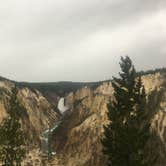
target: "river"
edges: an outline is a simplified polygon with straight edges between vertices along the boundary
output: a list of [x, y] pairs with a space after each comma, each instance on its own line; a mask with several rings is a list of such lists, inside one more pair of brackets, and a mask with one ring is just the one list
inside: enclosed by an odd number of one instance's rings
[[[52, 134], [56, 128], [58, 128], [62, 121], [62, 117], [61, 119], [57, 121], [57, 119], [55, 122], [53, 126], [49, 126], [51, 127], [43, 131], [42, 135], [41, 133], [41, 139], [42, 137], [41, 141], [42, 147], [41, 146], [42, 151], [48, 153], [48, 155], [55, 155], [56, 153], [56, 152], [51, 150], [51, 147], [49, 139], [50, 139]], [[65, 98], [63, 97], [59, 99], [58, 104], [58, 109], [62, 115], [69, 109], [67, 108], [69, 107], [65, 106]]]

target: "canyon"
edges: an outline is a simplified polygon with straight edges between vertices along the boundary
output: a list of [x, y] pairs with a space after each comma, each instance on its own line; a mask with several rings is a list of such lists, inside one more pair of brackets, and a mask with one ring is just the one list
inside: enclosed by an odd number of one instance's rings
[[[21, 123], [23, 129], [27, 135], [29, 142], [27, 146], [27, 154], [26, 158], [23, 162], [24, 166], [30, 165], [35, 166], [49, 165], [56, 166], [104, 166], [107, 162], [107, 157], [103, 155], [102, 150], [101, 139], [103, 136], [103, 125], [107, 125], [108, 121], [107, 116], [107, 105], [111, 97], [113, 97], [113, 89], [110, 81], [106, 81], [90, 84], [82, 84], [68, 91], [62, 91], [63, 87], [59, 91], [49, 90], [50, 91], [32, 87], [26, 84], [24, 86], [9, 80], [4, 79], [0, 79], [0, 122], [7, 116], [6, 105], [11, 94], [11, 90], [16, 84], [19, 88], [18, 95], [19, 100], [22, 106]], [[154, 132], [156, 136], [154, 140], [149, 141], [150, 146], [156, 147], [154, 153], [158, 153], [159, 157], [157, 160], [156, 166], [165, 166], [166, 160], [166, 72], [156, 72], [152, 74], [146, 74], [142, 76], [143, 83], [145, 86], [146, 91], [149, 97], [149, 118], [151, 122], [151, 128]], [[51, 126], [52, 132], [51, 143], [52, 150], [54, 153], [49, 161], [47, 158], [47, 153], [43, 152], [42, 145], [43, 138], [42, 136], [43, 132], [48, 130]]]

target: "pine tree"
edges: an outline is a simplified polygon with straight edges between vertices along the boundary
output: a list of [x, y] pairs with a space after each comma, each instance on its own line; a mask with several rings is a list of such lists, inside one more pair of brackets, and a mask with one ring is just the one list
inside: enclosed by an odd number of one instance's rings
[[147, 103], [145, 89], [143, 85], [140, 77], [136, 79], [136, 72], [131, 60], [129, 57], [121, 58], [120, 66], [121, 68], [121, 73], [119, 73], [120, 77], [118, 78], [113, 77], [112, 84], [114, 91], [114, 99], [110, 99], [108, 106], [108, 114], [109, 124], [106, 126], [104, 126], [104, 137], [102, 140], [103, 147], [103, 151], [108, 157], [109, 162], [108, 165], [111, 166], [149, 166], [151, 162], [147, 160], [146, 155], [146, 145], [148, 140], [150, 136], [150, 123], [145, 123], [146, 118], [147, 114], [146, 103]]
[[21, 162], [23, 158], [25, 155], [25, 139], [23, 131], [21, 130], [21, 126], [19, 121], [20, 113], [20, 108], [19, 102], [17, 98], [17, 90], [15, 87], [12, 91], [12, 95], [9, 102], [8, 111], [9, 116], [5, 119], [3, 121], [1, 125], [0, 126], [0, 159], [2, 163], [3, 166], [21, 166]]

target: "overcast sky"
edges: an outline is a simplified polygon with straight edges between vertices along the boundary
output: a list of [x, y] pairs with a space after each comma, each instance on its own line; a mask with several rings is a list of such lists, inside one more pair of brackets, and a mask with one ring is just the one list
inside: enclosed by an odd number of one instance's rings
[[137, 69], [140, 70], [149, 69], [166, 66], [166, 0], [5, 0], [0, 2], [0, 75], [12, 79], [19, 81], [75, 81], [93, 81], [109, 79], [119, 71], [119, 67], [118, 63], [121, 55], [129, 55], [132, 59]]

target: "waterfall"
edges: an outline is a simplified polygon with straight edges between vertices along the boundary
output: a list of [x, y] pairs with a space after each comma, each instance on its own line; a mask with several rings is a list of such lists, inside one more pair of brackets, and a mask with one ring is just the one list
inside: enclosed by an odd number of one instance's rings
[[[49, 138], [50, 136], [51, 138], [52, 134], [56, 128], [58, 128], [62, 121], [62, 118], [57, 121], [55, 121], [53, 125], [49, 128], [42, 132], [41, 137], [42, 151], [48, 153], [48, 156], [50, 152], [50, 155], [54, 155], [57, 153], [54, 151], [52, 151], [51, 146], [48, 144], [50, 143]], [[63, 97], [61, 98], [60, 99], [58, 103], [58, 108], [61, 114], [64, 114], [68, 109], [67, 105], [66, 107], [65, 104], [65, 98]]]
[[61, 98], [60, 99], [58, 103], [58, 108], [61, 114], [64, 114], [68, 109], [67, 105], [66, 107], [65, 104], [65, 98], [63, 97]]

